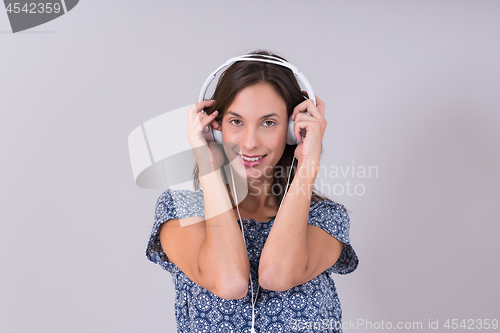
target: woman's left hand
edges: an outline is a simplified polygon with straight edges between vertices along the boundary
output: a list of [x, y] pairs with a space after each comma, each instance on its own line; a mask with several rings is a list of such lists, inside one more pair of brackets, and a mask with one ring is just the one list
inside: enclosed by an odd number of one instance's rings
[[[294, 133], [298, 139], [299, 143], [295, 150], [294, 154], [299, 164], [305, 163], [319, 167], [319, 161], [324, 133], [327, 125], [327, 121], [324, 117], [325, 111], [325, 105], [323, 101], [316, 96], [316, 106], [313, 101], [309, 99], [297, 105], [292, 112], [292, 120], [295, 120]], [[306, 134], [305, 138], [302, 138], [301, 133], [301, 129], [306, 129]], [[300, 112], [302, 111], [307, 111], [310, 115]], [[303, 95], [307, 96], [307, 92], [303, 91]]]

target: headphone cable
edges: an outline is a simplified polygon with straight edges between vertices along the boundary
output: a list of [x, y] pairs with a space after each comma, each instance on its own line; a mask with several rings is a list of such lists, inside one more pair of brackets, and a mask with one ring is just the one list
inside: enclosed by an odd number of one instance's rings
[[[234, 193], [233, 200], [235, 201], [238, 214], [239, 218], [240, 225], [242, 232], [245, 248], [247, 248], [241, 216], [239, 210], [238, 202], [235, 183], [231, 165], [230, 166], [230, 170], [232, 181], [233, 189], [232, 193]], [[260, 285], [259, 285], [254, 299], [253, 289], [253, 285], [252, 278], [250, 272], [251, 295], [252, 294], [251, 298], [252, 310], [252, 326], [250, 332], [255, 333], [254, 325], [255, 323], [255, 306], [258, 295]], [[275, 219], [279, 211], [286, 195], [287, 194], [291, 173], [295, 159], [295, 156], [293, 156], [292, 163], [288, 176], [287, 184], [285, 190], [284, 194], [277, 213]]]

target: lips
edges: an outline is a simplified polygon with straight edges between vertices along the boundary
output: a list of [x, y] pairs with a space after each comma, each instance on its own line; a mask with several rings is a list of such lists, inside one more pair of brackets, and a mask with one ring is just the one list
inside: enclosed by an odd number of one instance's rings
[[245, 157], [252, 158], [264, 156], [265, 155], [253, 155], [249, 156], [251, 155], [242, 154], [241, 155]]
[[246, 161], [251, 162], [257, 161], [266, 156], [267, 155], [253, 155], [251, 156], [243, 154], [237, 154], [241, 157]]

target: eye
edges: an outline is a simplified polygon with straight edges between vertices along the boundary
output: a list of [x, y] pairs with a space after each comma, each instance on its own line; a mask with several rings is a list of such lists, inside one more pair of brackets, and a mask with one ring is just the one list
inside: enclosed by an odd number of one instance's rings
[[268, 120], [263, 122], [266, 124], [269, 124], [264, 127], [270, 127], [275, 125], [275, 122], [273, 121]]
[[[239, 119], [232, 119], [234, 120], [230, 120], [229, 122], [236, 126], [240, 126], [238, 125], [242, 123], [241, 122]], [[234, 122], [238, 122], [239, 123], [234, 123]]]

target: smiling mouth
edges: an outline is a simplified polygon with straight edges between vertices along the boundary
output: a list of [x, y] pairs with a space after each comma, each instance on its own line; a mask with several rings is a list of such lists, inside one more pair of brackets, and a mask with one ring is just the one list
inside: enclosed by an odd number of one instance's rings
[[247, 157], [241, 154], [237, 154], [244, 160], [250, 162], [258, 161], [259, 160], [266, 156], [268, 155], [263, 155], [255, 157]]

